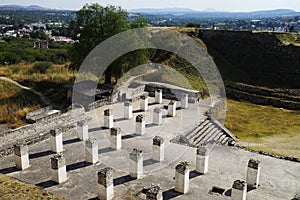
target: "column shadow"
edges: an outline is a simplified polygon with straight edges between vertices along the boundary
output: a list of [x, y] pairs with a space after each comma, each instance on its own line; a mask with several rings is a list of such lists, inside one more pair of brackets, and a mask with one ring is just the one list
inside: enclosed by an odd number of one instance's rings
[[93, 165], [84, 161], [81, 162], [75, 163], [74, 163], [66, 166], [66, 170], [68, 171], [72, 171], [86, 167], [91, 165]]
[[227, 189], [224, 194], [225, 196], [229, 196], [230, 198], [232, 191], [231, 187], [230, 189]]
[[124, 176], [113, 179], [113, 182], [114, 186], [120, 185], [131, 181], [136, 180], [129, 175], [126, 175]]
[[134, 110], [133, 113], [137, 113], [144, 112], [143, 110], [139, 109], [138, 110]]
[[106, 148], [100, 149], [98, 149], [98, 154], [111, 152], [116, 150], [109, 147]]
[[113, 121], [116, 122], [124, 121], [127, 120], [127, 119], [123, 117], [123, 118], [114, 119]]
[[148, 128], [158, 126], [156, 124], [152, 123], [148, 124], [147, 125], [146, 123], [145, 128]]
[[121, 139], [124, 140], [132, 138], [139, 136], [134, 133], [132, 134], [130, 134], [121, 136]]
[[152, 165], [160, 162], [155, 160], [154, 160], [151, 158], [143, 161], [143, 166], [147, 166]]
[[63, 145], [64, 145], [75, 143], [80, 142], [82, 141], [78, 138], [74, 138], [72, 139], [71, 139], [63, 141]]
[[14, 172], [19, 171], [16, 167], [7, 167], [9, 168], [0, 169], [0, 173], [3, 174], [9, 174]]
[[35, 159], [41, 157], [43, 157], [54, 154], [52, 151], [48, 150], [46, 151], [40, 152], [31, 154], [29, 155], [29, 159]]
[[92, 128], [88, 129], [89, 132], [93, 132], [101, 130], [101, 128], [99, 127], [95, 127], [97, 128]]
[[54, 186], [59, 184], [57, 183], [56, 182], [51, 180], [50, 180], [49, 180], [35, 184], [37, 186], [45, 189], [46, 188], [47, 188]]
[[165, 190], [162, 194], [164, 200], [167, 200], [172, 199], [181, 195], [182, 195], [181, 193], [176, 191], [175, 188], [171, 188], [173, 189], [170, 189], [166, 191]]
[[195, 170], [191, 171], [190, 171], [189, 175], [189, 179], [192, 179], [202, 175], [204, 174], [198, 172]]

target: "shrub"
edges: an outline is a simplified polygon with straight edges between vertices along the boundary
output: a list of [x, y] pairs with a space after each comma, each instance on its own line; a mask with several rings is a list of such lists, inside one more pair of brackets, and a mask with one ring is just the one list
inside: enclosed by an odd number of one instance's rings
[[32, 68], [31, 73], [44, 73], [48, 70], [47, 69], [51, 67], [53, 63], [51, 62], [38, 62], [34, 64]]

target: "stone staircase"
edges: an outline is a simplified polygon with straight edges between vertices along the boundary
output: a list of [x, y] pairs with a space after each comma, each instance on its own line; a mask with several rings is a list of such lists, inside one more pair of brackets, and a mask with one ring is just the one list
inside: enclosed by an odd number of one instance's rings
[[237, 139], [230, 132], [229, 130], [224, 127], [224, 126], [214, 119], [210, 117], [208, 117], [201, 121], [200, 122], [198, 126], [197, 126], [193, 129], [185, 134], [185, 138], [188, 142], [190, 146], [195, 147], [205, 144], [211, 141], [214, 141], [227, 146], [229, 141], [234, 141]]

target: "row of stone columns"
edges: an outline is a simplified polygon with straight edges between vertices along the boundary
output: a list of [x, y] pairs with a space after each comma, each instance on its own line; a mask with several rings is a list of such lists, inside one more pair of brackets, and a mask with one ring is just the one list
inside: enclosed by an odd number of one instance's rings
[[250, 159], [248, 163], [247, 172], [246, 181], [242, 180], [238, 180], [234, 181], [232, 188], [231, 197], [232, 200], [246, 200], [247, 193], [247, 189], [256, 189], [259, 185], [260, 169], [260, 165], [259, 167], [260, 162], [259, 160], [251, 159]]

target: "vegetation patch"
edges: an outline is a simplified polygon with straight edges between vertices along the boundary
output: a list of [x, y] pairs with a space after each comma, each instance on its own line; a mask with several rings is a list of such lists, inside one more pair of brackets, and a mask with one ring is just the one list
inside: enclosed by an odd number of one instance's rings
[[38, 199], [57, 200], [64, 200], [65, 198], [55, 196], [52, 194], [33, 185], [25, 183], [10, 177], [0, 174], [0, 198], [3, 200], [19, 199], [26, 200]]
[[300, 137], [300, 123], [299, 119], [300, 115], [300, 111], [295, 111], [277, 108], [270, 106], [255, 105], [255, 104], [227, 99], [227, 106], [228, 110], [226, 118], [225, 125], [237, 138], [239, 142], [244, 146], [254, 150], [263, 151], [280, 155], [291, 156], [291, 155], [300, 157], [299, 149]]

